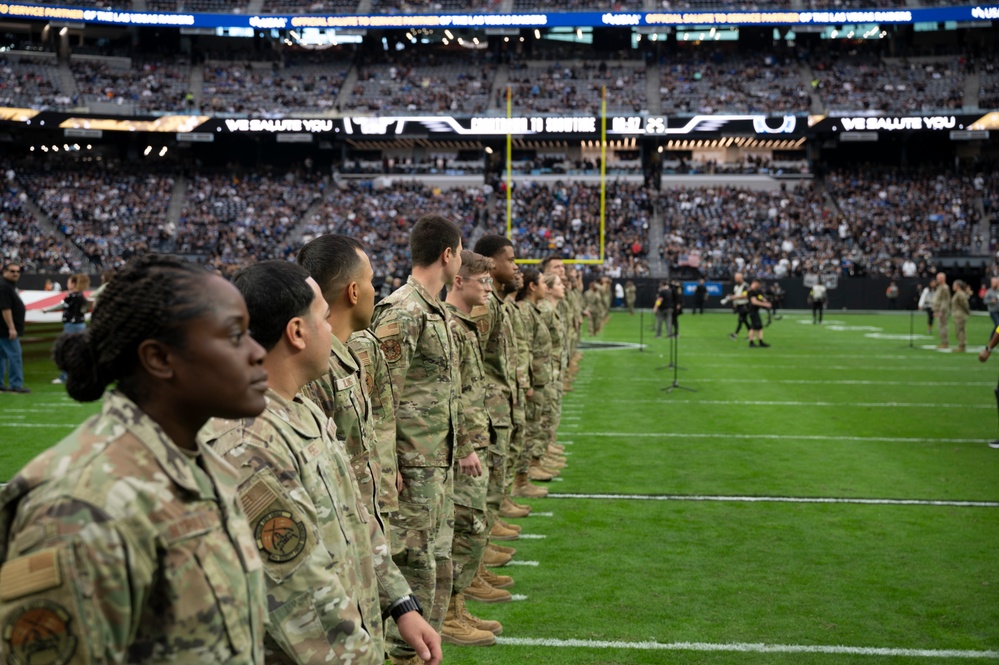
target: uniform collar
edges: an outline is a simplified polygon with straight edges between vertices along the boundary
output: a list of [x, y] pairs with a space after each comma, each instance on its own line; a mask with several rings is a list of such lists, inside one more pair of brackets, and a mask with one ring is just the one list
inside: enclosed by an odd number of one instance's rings
[[306, 405], [303, 397], [299, 394], [292, 400], [285, 399], [269, 387], [266, 395], [268, 402], [265, 412], [272, 417], [288, 425], [299, 434], [310, 439], [320, 438], [322, 434], [320, 423], [314, 417], [308, 418], [302, 416], [307, 413], [313, 415]]
[[430, 293], [428, 289], [410, 275], [407, 280], [407, 284], [411, 286], [430, 307], [438, 310], [441, 314], [445, 314], [446, 311], [438, 297]]
[[[136, 441], [148, 451], [173, 482], [189, 491], [200, 495], [201, 491], [190, 465], [194, 463], [180, 449], [157, 423], [140, 409], [138, 405], [118, 390], [112, 390], [105, 395], [102, 408], [102, 418], [116, 421], [135, 437]], [[198, 453], [204, 454], [206, 446], [199, 436], [197, 442]]]
[[359, 366], [353, 355], [347, 347], [335, 336], [333, 336], [331, 349], [332, 353], [351, 373], [355, 373], [359, 371]]
[[477, 327], [476, 321], [471, 318], [470, 314], [465, 313], [452, 304], [445, 302], [445, 306], [450, 312], [452, 316], [458, 318], [467, 325], [471, 327]]

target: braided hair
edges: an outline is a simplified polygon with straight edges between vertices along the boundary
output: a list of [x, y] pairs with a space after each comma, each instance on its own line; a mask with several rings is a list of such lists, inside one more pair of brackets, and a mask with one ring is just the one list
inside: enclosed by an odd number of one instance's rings
[[205, 312], [211, 305], [202, 295], [202, 284], [209, 273], [199, 266], [174, 256], [148, 253], [135, 259], [113, 277], [97, 301], [89, 326], [85, 332], [67, 334], [60, 337], [53, 348], [53, 357], [57, 366], [67, 374], [66, 390], [72, 398], [83, 403], [100, 399], [109, 384], [117, 382], [119, 389], [134, 401], [139, 401], [141, 388], [136, 381], [137, 351], [143, 341], [152, 339], [176, 348], [183, 348], [185, 324]]

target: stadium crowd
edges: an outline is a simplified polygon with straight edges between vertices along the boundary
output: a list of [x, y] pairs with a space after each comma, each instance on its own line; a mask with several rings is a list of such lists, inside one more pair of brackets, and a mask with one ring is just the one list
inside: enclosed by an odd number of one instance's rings
[[[598, 184], [567, 181], [550, 184], [524, 182], [516, 184], [512, 193], [512, 236], [518, 256], [535, 259], [551, 255], [591, 260], [600, 260], [600, 188]], [[647, 259], [649, 230], [653, 209], [653, 194], [643, 185], [612, 181], [607, 184], [605, 195], [605, 269], [618, 274], [641, 276], [650, 274]], [[505, 195], [501, 194], [496, 200], [490, 233], [506, 233]]]
[[[445, 213], [468, 235], [506, 232], [505, 184], [453, 187], [372, 178], [361, 180], [291, 172], [280, 175], [195, 174], [189, 177], [178, 223], [169, 222], [167, 211], [174, 193], [175, 174], [154, 171], [126, 173], [109, 165], [94, 170], [10, 166], [0, 227], [4, 240], [4, 257], [23, 261], [29, 271], [66, 272], [117, 266], [134, 254], [151, 250], [176, 251], [228, 273], [246, 264], [270, 258], [287, 258], [299, 240], [337, 231], [365, 240], [381, 280], [406, 276], [409, 264], [406, 231], [417, 217], [431, 210]], [[989, 173], [960, 177], [932, 172], [865, 167], [861, 170], [832, 169], [807, 185], [768, 192], [726, 185], [679, 187], [658, 192], [638, 183], [609, 179], [606, 190], [605, 265], [595, 271], [627, 276], [649, 275], [649, 251], [656, 251], [668, 265], [697, 267], [706, 277], [721, 278], [743, 270], [767, 279], [815, 272], [898, 277], [907, 259], [923, 274], [936, 256], [961, 256], [996, 239], [976, 237], [976, 226], [995, 215], [999, 178]], [[520, 180], [512, 191], [512, 235], [518, 256], [535, 259], [550, 255], [591, 260], [600, 258], [599, 185], [568, 180], [549, 183]], [[38, 224], [26, 206], [29, 198], [51, 219], [54, 229]], [[650, 247], [650, 228], [661, 220], [664, 240], [659, 247]]]
[[[135, 53], [128, 68], [78, 54], [69, 61], [73, 84], [67, 89], [52, 54], [12, 54], [0, 58], [0, 103], [43, 110], [88, 106], [96, 102], [122, 105], [122, 112], [186, 113], [198, 108], [205, 113], [271, 117], [289, 114], [400, 114], [409, 112], [469, 115], [505, 113], [508, 86], [512, 91], [514, 107], [521, 114], [600, 114], [602, 89], [606, 88], [609, 113], [663, 113], [669, 115], [720, 113], [802, 114], [819, 107], [832, 111], [932, 112], [972, 106], [995, 108], [999, 102], [999, 81], [991, 57], [972, 57], [971, 50], [951, 54], [886, 58], [875, 44], [848, 51], [829, 45], [810, 51], [741, 52], [726, 44], [698, 45], [679, 43], [646, 60], [621, 58], [622, 53], [595, 60], [593, 50], [571, 45], [551, 45], [502, 54], [459, 46], [357, 53], [342, 46], [318, 53], [291, 49], [265, 53], [205, 51], [201, 84], [192, 83], [190, 58]], [[978, 91], [966, 91], [967, 77], [974, 72], [979, 76]], [[648, 91], [658, 81], [658, 94]]]

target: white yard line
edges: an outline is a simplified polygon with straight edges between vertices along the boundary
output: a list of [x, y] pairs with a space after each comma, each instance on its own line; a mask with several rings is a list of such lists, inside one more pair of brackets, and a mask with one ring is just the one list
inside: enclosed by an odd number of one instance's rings
[[981, 444], [985, 443], [985, 439], [975, 438], [933, 438], [911, 437], [868, 437], [837, 435], [814, 435], [703, 433], [651, 432], [593, 432], [579, 431], [572, 434], [577, 437], [642, 438], [668, 438], [691, 439], [761, 440], [796, 441], [863, 442], [917, 443], [968, 443]]
[[994, 659], [999, 657], [999, 651], [948, 650], [869, 647], [855, 647], [835, 645], [797, 645], [738, 643], [723, 644], [691, 642], [670, 643], [607, 641], [571, 639], [543, 639], [498, 637], [496, 643], [511, 646], [523, 646], [557, 648], [577, 648], [675, 651], [771, 653], [807, 653], [838, 654], [891, 657], [960, 658]]
[[991, 501], [969, 501], [947, 500], [847, 498], [841, 497], [802, 497], [756, 496], [694, 495], [589, 494], [573, 493], [550, 493], [547, 498], [556, 499], [621, 500], [664, 501], [715, 502], [776, 503], [823, 504], [848, 504], [871, 505], [974, 507], [999, 508], [999, 502]]

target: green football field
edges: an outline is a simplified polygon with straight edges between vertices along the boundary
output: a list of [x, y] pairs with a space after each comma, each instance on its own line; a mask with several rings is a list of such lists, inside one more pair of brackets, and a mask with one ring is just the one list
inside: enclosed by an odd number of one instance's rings
[[[526, 519], [514, 563], [500, 571], [515, 578], [515, 602], [493, 605], [469, 602], [472, 612], [504, 623], [500, 644], [486, 648], [445, 647], [447, 663], [657, 664], [662, 663], [763, 664], [924, 663], [999, 660], [999, 453], [985, 444], [999, 435], [995, 393], [999, 358], [981, 365], [976, 357], [992, 326], [980, 315], [969, 322], [969, 354], [940, 352], [919, 314], [911, 342], [909, 313], [871, 315], [830, 312], [824, 326], [812, 326], [810, 316], [793, 312], [766, 329], [767, 350], [728, 339], [736, 319], [730, 314], [682, 315], [676, 390], [665, 391], [673, 382], [667, 340], [652, 338], [649, 319], [617, 313], [596, 341], [605, 345], [587, 350], [573, 392], [566, 395], [560, 435], [570, 464]], [[98, 407], [73, 404], [51, 380], [55, 375], [44, 340], [28, 346], [27, 376], [33, 395], [0, 394], [0, 479], [7, 479], [36, 452], [58, 439]], [[28, 336], [52, 335], [49, 329], [33, 329]]]

